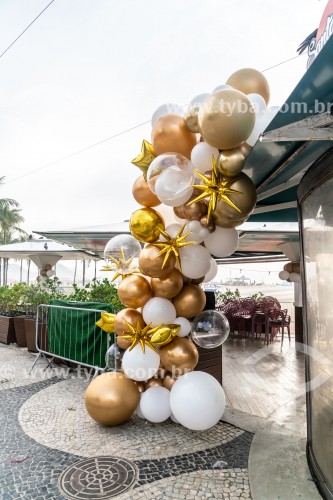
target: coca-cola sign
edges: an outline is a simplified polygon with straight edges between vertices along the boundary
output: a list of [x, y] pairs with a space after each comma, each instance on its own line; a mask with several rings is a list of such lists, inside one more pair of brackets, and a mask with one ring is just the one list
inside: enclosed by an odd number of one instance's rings
[[307, 67], [309, 67], [322, 49], [332, 34], [333, 32], [333, 0], [329, 0], [329, 1], [324, 11], [317, 33], [316, 38], [313, 38], [310, 43], [308, 49], [308, 57]]

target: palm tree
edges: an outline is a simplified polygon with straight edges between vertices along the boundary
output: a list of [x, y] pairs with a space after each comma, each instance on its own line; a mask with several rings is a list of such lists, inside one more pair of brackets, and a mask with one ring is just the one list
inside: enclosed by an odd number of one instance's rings
[[[19, 225], [24, 222], [24, 219], [20, 213], [19, 204], [16, 200], [8, 198], [0, 198], [0, 243], [5, 244], [23, 240], [27, 239], [27, 234]], [[0, 177], [0, 185], [4, 183], [5, 177]], [[19, 233], [19, 238], [15, 237], [15, 233]]]
[[[0, 244], [7, 244], [22, 241], [26, 241], [28, 237], [27, 233], [18, 226], [25, 220], [20, 213], [19, 204], [16, 200], [8, 198], [0, 198]], [[8, 258], [3, 258], [3, 267], [2, 264], [2, 258], [0, 258], [0, 283], [7, 284], [8, 262]], [[0, 187], [4, 182], [5, 177], [0, 177]]]

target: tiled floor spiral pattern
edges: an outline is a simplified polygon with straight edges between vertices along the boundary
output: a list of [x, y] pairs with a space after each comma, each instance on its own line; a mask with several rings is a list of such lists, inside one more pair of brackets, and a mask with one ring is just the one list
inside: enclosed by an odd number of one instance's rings
[[[199, 433], [188, 430], [170, 421], [160, 424], [150, 424], [136, 417], [124, 425], [112, 428], [103, 428], [91, 420], [84, 409], [83, 396], [87, 381], [84, 377], [65, 379], [50, 376], [37, 382], [25, 375], [23, 383], [19, 383], [20, 364], [22, 360], [24, 374], [27, 365], [34, 360], [32, 356], [17, 349], [0, 346], [0, 359], [5, 350], [7, 367], [11, 360], [15, 370], [13, 381], [10, 373], [0, 373], [0, 451], [0, 499], [45, 500], [71, 498], [81, 499], [106, 498], [133, 499], [195, 499], [214, 498], [232, 500], [239, 498], [251, 498], [247, 468], [249, 452], [253, 434], [221, 421], [212, 430]], [[90, 487], [91, 496], [86, 494]]]

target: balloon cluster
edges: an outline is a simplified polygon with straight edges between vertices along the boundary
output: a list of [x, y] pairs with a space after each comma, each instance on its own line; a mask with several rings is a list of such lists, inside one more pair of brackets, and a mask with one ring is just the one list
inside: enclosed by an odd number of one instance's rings
[[151, 144], [144, 139], [140, 154], [132, 161], [142, 172], [132, 186], [132, 195], [141, 207], [132, 214], [129, 223], [131, 235], [120, 235], [110, 240], [105, 249], [105, 269], [114, 273], [113, 279], [122, 278], [118, 288], [118, 296], [125, 308], [115, 315], [103, 313], [97, 323], [105, 332], [115, 332], [117, 345], [112, 346], [110, 353], [121, 362], [121, 372], [105, 373], [91, 383], [86, 394], [86, 406], [89, 413], [96, 421], [108, 425], [116, 425], [127, 420], [134, 413], [152, 422], [161, 422], [170, 417], [191, 430], [205, 430], [216, 424], [223, 414], [225, 401], [223, 389], [214, 377], [204, 372], [194, 370], [200, 357], [196, 345], [208, 349], [220, 346], [229, 334], [229, 322], [220, 312], [204, 310], [207, 298], [200, 284], [211, 281], [217, 273], [217, 265], [213, 257], [225, 257], [234, 253], [238, 246], [238, 234], [236, 228], [248, 218], [256, 205], [256, 189], [251, 179], [242, 171], [246, 156], [261, 130], [269, 95], [268, 83], [263, 75], [255, 70], [243, 69], [233, 75], [210, 95], [202, 95], [192, 100], [184, 116], [181, 108], [176, 105], [164, 105], [157, 109], [152, 118]]
[[280, 279], [285, 281], [299, 283], [301, 282], [300, 269], [300, 263], [298, 262], [287, 262], [289, 263], [285, 264], [283, 270], [279, 273], [279, 277]]
[[43, 268], [39, 271], [39, 276], [37, 277], [37, 281], [44, 281], [48, 278], [50, 278], [54, 276], [56, 271], [52, 270], [52, 265], [50, 264], [45, 264]]

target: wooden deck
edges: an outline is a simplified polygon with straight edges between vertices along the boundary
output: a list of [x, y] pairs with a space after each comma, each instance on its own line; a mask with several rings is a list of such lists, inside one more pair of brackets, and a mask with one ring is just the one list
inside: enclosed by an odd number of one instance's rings
[[268, 346], [264, 343], [263, 338], [252, 341], [247, 338], [230, 337], [223, 345], [223, 360], [222, 364], [223, 380], [223, 386], [226, 394], [227, 406], [238, 409], [244, 412], [266, 418], [280, 407], [304, 393], [305, 370], [304, 365], [304, 353], [296, 351], [294, 338], [289, 342], [285, 337], [282, 351], [280, 338], [275, 339], [273, 343]]

